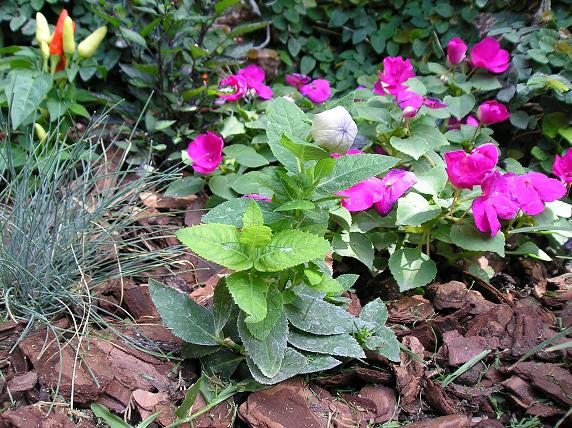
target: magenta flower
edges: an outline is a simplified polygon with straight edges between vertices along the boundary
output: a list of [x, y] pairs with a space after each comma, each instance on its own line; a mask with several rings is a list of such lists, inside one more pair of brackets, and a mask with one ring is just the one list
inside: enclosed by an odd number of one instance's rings
[[556, 179], [550, 178], [541, 173], [535, 172], [531, 172], [519, 176], [512, 174], [505, 174], [513, 183], [511, 191], [513, 199], [517, 201], [522, 211], [527, 214], [532, 215], [537, 215], [543, 212], [545, 207], [543, 203], [555, 201], [565, 196], [567, 190], [563, 183]]
[[285, 76], [285, 79], [288, 84], [298, 89], [307, 84], [311, 82], [312, 79], [308, 76], [302, 74], [294, 73]]
[[353, 212], [366, 210], [372, 207], [376, 202], [380, 200], [382, 196], [381, 193], [383, 186], [382, 180], [376, 177], [371, 177], [345, 190], [336, 193], [336, 195], [345, 197], [341, 203], [348, 211]]
[[383, 61], [384, 72], [378, 72], [379, 79], [375, 84], [373, 92], [380, 95], [384, 95], [388, 93], [397, 96], [399, 93], [407, 88], [403, 83], [409, 79], [416, 76], [409, 59], [405, 60], [401, 57], [386, 57]]
[[476, 44], [472, 47], [470, 54], [472, 65], [476, 68], [480, 68], [485, 69], [493, 73], [501, 73], [507, 70], [509, 66], [510, 58], [509, 52], [500, 48], [500, 44], [495, 38], [487, 37]]
[[331, 157], [336, 158], [347, 155], [364, 154], [364, 152], [358, 149], [349, 149], [345, 154], [333, 153], [330, 154]]
[[424, 105], [431, 109], [440, 109], [445, 108], [449, 105], [437, 99], [429, 98], [425, 98], [423, 102]]
[[272, 89], [268, 86], [263, 83], [265, 79], [265, 73], [263, 68], [255, 64], [251, 64], [246, 67], [239, 70], [237, 74], [245, 78], [247, 83], [248, 89], [252, 89], [260, 98], [267, 100], [272, 98]]
[[219, 94], [218, 96], [228, 101], [235, 101], [241, 99], [246, 93], [248, 89], [248, 84], [246, 78], [242, 76], [236, 75], [231, 75], [221, 81], [219, 86], [230, 92], [227, 93]]
[[209, 131], [207, 133], [198, 135], [189, 145], [187, 151], [188, 155], [193, 161], [192, 168], [196, 171], [203, 174], [209, 174], [215, 171], [222, 160], [222, 151], [224, 143], [222, 138]]
[[272, 202], [272, 198], [268, 198], [258, 194], [246, 194], [242, 196], [244, 197], [262, 201], [265, 202]]
[[380, 215], [384, 216], [390, 213], [398, 199], [406, 193], [417, 181], [415, 174], [409, 171], [398, 169], [390, 170], [381, 181], [382, 190], [381, 191], [381, 197], [375, 204], [375, 208]]
[[506, 120], [511, 116], [507, 109], [505, 105], [502, 104], [495, 100], [490, 100], [484, 102], [479, 106], [477, 116], [481, 122], [485, 125], [489, 125], [501, 122]]
[[419, 109], [424, 103], [424, 98], [412, 91], [407, 90], [403, 90], [397, 94], [396, 100], [399, 106], [403, 110], [402, 114], [404, 118], [411, 118], [415, 117]]
[[456, 65], [462, 62], [465, 58], [467, 50], [467, 46], [462, 39], [458, 38], [454, 38], [449, 41], [447, 48], [447, 59], [451, 65]]
[[383, 149], [384, 148], [378, 145], [375, 145], [374, 148], [374, 153], [381, 155], [387, 155], [387, 152]]
[[331, 94], [330, 84], [328, 80], [322, 79], [316, 79], [311, 82], [300, 87], [299, 90], [302, 94], [315, 103], [322, 103], [330, 98]]
[[444, 154], [447, 174], [451, 183], [457, 188], [462, 188], [471, 189], [476, 185], [480, 185], [486, 176], [496, 165], [498, 161], [498, 151], [496, 145], [488, 143], [477, 147], [469, 154], [462, 150], [448, 152]]
[[562, 156], [556, 155], [553, 166], [553, 173], [558, 177], [565, 183], [572, 183], [572, 149], [568, 149]]
[[461, 120], [457, 120], [457, 119], [453, 117], [449, 118], [448, 123], [448, 128], [451, 129], [460, 129], [461, 124], [462, 125], [467, 125], [475, 127], [479, 127], [479, 121], [472, 115], [470, 114], [466, 116]]
[[489, 232], [492, 237], [496, 236], [501, 227], [499, 218], [507, 220], [513, 219], [519, 208], [518, 204], [511, 195], [512, 185], [506, 174], [504, 176], [497, 171], [494, 171], [485, 178], [482, 183], [483, 195], [472, 202], [472, 207], [475, 224], [478, 230], [484, 233]]

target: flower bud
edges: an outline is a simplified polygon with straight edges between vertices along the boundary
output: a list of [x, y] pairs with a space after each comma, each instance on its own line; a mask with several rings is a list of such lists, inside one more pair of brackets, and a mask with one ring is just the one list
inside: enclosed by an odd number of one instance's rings
[[334, 153], [345, 154], [354, 142], [358, 130], [356, 124], [347, 110], [343, 106], [338, 106], [334, 108], [315, 115], [312, 124], [310, 132], [316, 144], [328, 151]]
[[38, 123], [34, 123], [34, 126], [35, 134], [40, 143], [42, 143], [47, 137], [47, 133], [43, 127], [39, 124]]
[[43, 59], [46, 60], [50, 57], [50, 53], [49, 44], [45, 41], [41, 41], [40, 44], [40, 52]]
[[75, 51], [74, 28], [73, 22], [71, 18], [67, 16], [64, 21], [63, 28], [63, 52], [68, 55], [72, 55]]
[[49, 26], [47, 20], [43, 14], [37, 11], [36, 16], [36, 33], [35, 37], [38, 43], [44, 42], [49, 43], [51, 36]]
[[83, 41], [79, 43], [77, 49], [80, 56], [85, 59], [90, 58], [94, 55], [98, 47], [104, 38], [107, 32], [107, 28], [108, 27], [104, 26], [97, 29], [83, 40]]

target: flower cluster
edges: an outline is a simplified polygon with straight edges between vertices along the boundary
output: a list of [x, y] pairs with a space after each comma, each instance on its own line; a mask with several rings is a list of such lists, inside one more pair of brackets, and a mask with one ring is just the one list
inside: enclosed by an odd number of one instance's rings
[[[470, 52], [470, 62], [473, 67], [479, 69], [484, 69], [497, 74], [502, 73], [508, 69], [510, 62], [510, 55], [508, 51], [501, 49], [498, 41], [492, 37], [487, 37], [474, 45]], [[447, 48], [447, 59], [451, 65], [457, 65], [463, 62], [466, 58], [467, 46], [461, 38], [455, 38], [449, 41]]]
[[394, 100], [403, 111], [403, 117], [407, 118], [411, 118], [415, 117], [419, 109], [424, 105], [432, 109], [438, 109], [447, 107], [447, 105], [438, 100], [428, 99], [410, 90], [405, 83], [410, 78], [417, 77], [409, 59], [404, 60], [402, 57], [386, 57], [383, 61], [383, 72], [378, 72], [379, 79], [375, 84], [373, 92], [380, 95], [384, 95], [389, 94], [395, 96]]
[[491, 236], [496, 236], [501, 227], [499, 219], [510, 220], [514, 218], [519, 211], [532, 216], [538, 215], [544, 211], [545, 203], [554, 201], [563, 197], [566, 192], [566, 187], [559, 181], [537, 172], [531, 172], [521, 175], [510, 173], [502, 174], [495, 169], [498, 159], [497, 147], [492, 144], [485, 144], [475, 148], [469, 155], [462, 150], [445, 153], [445, 159], [449, 181], [458, 189], [471, 189], [480, 184], [483, 194], [472, 202], [472, 207], [475, 224], [478, 230], [482, 232], [489, 232]]
[[272, 98], [272, 89], [264, 83], [265, 79], [265, 71], [258, 65], [252, 64], [240, 69], [236, 74], [230, 75], [221, 81], [219, 86], [228, 92], [219, 93], [219, 97], [228, 101], [235, 101], [241, 99], [249, 93], [252, 93], [257, 95], [264, 100], [268, 100]]
[[285, 79], [288, 84], [296, 88], [303, 95], [311, 101], [318, 104], [323, 103], [331, 97], [331, 90], [329, 81], [324, 79], [318, 79], [312, 80], [309, 76], [296, 73], [292, 74], [286, 75]]

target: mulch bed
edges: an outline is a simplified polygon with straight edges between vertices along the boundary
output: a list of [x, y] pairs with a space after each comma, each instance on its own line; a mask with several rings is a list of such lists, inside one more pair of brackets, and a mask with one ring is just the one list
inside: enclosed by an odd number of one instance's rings
[[[295, 377], [271, 388], [248, 394], [239, 394], [198, 418], [194, 427], [246, 426], [251, 427], [363, 427], [395, 420], [411, 428], [496, 427], [510, 426], [511, 420], [538, 417], [544, 426], [554, 426], [572, 406], [572, 377], [569, 366], [572, 347], [549, 352], [545, 348], [523, 361], [518, 360], [536, 346], [572, 325], [572, 278], [565, 274], [551, 278], [545, 264], [514, 258], [515, 265], [505, 266], [502, 274], [492, 279], [496, 286], [460, 273], [451, 273], [446, 280], [427, 287], [424, 297], [389, 294], [383, 280], [372, 279], [359, 285], [349, 310], [357, 315], [363, 305], [379, 294], [386, 299], [389, 312], [389, 324], [412, 353], [403, 353], [399, 365], [370, 352], [366, 360], [349, 362], [335, 369], [306, 377]], [[24, 326], [11, 321], [0, 324], [0, 399], [3, 404], [0, 427], [95, 427], [96, 420], [89, 409], [90, 403], [99, 403], [124, 416], [134, 424], [154, 412], [163, 410], [154, 426], [165, 426], [174, 420], [175, 404], [185, 396], [185, 389], [201, 375], [198, 362], [177, 360], [183, 343], [163, 327], [151, 301], [144, 278], [110, 282], [99, 290], [100, 296], [108, 302], [107, 310], [117, 303], [132, 315], [136, 322], [95, 330], [80, 340], [73, 336], [56, 338], [44, 329], [34, 331], [14, 347]], [[146, 195], [149, 211], [157, 215], [141, 222], [157, 222], [173, 229], [200, 221], [202, 202], [194, 199], [163, 198], [159, 195]], [[188, 293], [199, 303], [209, 305], [221, 271], [190, 255], [185, 262], [200, 269], [194, 272], [181, 271], [165, 279], [166, 284]], [[472, 367], [444, 385], [444, 378], [484, 351], [490, 351]], [[166, 209], [186, 209], [187, 214], [175, 217], [160, 216]], [[206, 404], [200, 393], [193, 409], [198, 410]], [[556, 339], [551, 346], [570, 341], [569, 336]], [[65, 328], [67, 322], [64, 318], [57, 326]], [[571, 418], [561, 426], [570, 426]], [[167, 272], [150, 272], [155, 276]]]

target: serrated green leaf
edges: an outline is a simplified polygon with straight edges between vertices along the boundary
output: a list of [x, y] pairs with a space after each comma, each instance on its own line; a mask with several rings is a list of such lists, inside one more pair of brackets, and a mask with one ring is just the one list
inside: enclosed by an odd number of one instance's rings
[[405, 248], [396, 251], [390, 256], [388, 265], [390, 270], [398, 285], [401, 292], [424, 286], [431, 282], [435, 278], [437, 271], [435, 263], [425, 254], [418, 249], [409, 248]]
[[282, 314], [270, 332], [265, 340], [261, 341], [251, 334], [245, 322], [246, 314], [241, 312], [238, 318], [238, 329], [241, 338], [249, 357], [261, 371], [264, 376], [271, 378], [277, 375], [281, 369], [286, 349], [288, 332], [288, 323], [285, 315]]
[[389, 327], [383, 327], [376, 332], [376, 336], [383, 339], [376, 350], [379, 354], [387, 358], [391, 361], [398, 362], [400, 361], [400, 344], [394, 332]]
[[289, 268], [316, 259], [323, 258], [330, 249], [329, 242], [319, 236], [297, 230], [285, 230], [275, 234], [272, 238], [267, 247], [260, 249], [258, 256], [254, 262], [254, 265], [257, 270], [265, 272], [274, 272]]
[[[242, 217], [249, 205], [251, 200], [250, 198], [237, 198], [222, 203], [218, 205], [203, 216], [202, 221], [209, 224], [224, 224], [233, 225], [236, 227], [242, 227]], [[287, 213], [275, 212], [276, 204], [264, 202], [257, 202], [258, 205], [262, 212], [265, 224], [272, 224], [277, 222], [287, 220], [293, 223], [297, 220]]]
[[466, 250], [475, 251], [489, 251], [497, 253], [503, 258], [505, 255], [505, 236], [501, 231], [494, 237], [492, 237], [488, 234], [480, 232], [471, 223], [466, 223], [464, 224], [458, 224], [451, 227], [450, 237], [452, 242], [456, 245]]
[[365, 353], [355, 338], [347, 334], [331, 335], [327, 336], [321, 335], [316, 335], [304, 332], [294, 331], [290, 331], [288, 338], [288, 342], [295, 347], [302, 350], [307, 351], [325, 354], [356, 358], [365, 358]]
[[177, 238], [186, 246], [198, 255], [207, 260], [236, 271], [246, 270], [252, 267], [253, 263], [247, 250], [240, 242], [240, 231], [235, 227], [230, 225], [210, 223], [212, 224], [203, 224], [181, 229], [176, 234]]
[[259, 340], [266, 340], [271, 331], [284, 312], [282, 295], [278, 289], [274, 286], [269, 288], [266, 297], [266, 303], [267, 307], [266, 316], [262, 321], [256, 322], [250, 322], [247, 318], [246, 325], [252, 335]]
[[363, 320], [372, 324], [376, 326], [376, 331], [384, 327], [386, 322], [388, 318], [388, 311], [386, 306], [380, 298], [376, 298], [376, 299], [370, 302], [363, 307], [360, 313], [359, 317]]
[[308, 373], [321, 372], [328, 370], [341, 364], [342, 362], [328, 355], [318, 354], [304, 353], [300, 353], [307, 359], [307, 364], [298, 374], [304, 374]]
[[173, 334], [191, 343], [201, 345], [215, 345], [219, 344], [215, 331], [214, 317], [211, 311], [195, 302], [186, 295], [181, 293], [150, 278], [148, 286], [151, 298], [159, 313], [164, 323], [172, 330]]
[[266, 295], [268, 287], [265, 281], [254, 273], [238, 272], [227, 277], [226, 280], [227, 287], [235, 302], [243, 312], [250, 316], [246, 319], [251, 322], [261, 322], [266, 316], [267, 312]]
[[294, 200], [292, 201], [288, 201], [274, 210], [278, 212], [282, 211], [303, 210], [310, 210], [315, 208], [315, 206], [312, 202], [304, 200]]
[[331, 194], [344, 190], [370, 177], [379, 175], [387, 171], [398, 163], [398, 159], [392, 157], [373, 154], [358, 154], [349, 156], [343, 156], [336, 159], [336, 163], [332, 173], [321, 181], [317, 187], [317, 189], [326, 193]]
[[290, 348], [286, 348], [281, 366], [278, 372], [274, 376], [270, 377], [265, 375], [251, 358], [247, 357], [247, 363], [250, 371], [254, 379], [259, 383], [269, 385], [276, 384], [294, 376], [302, 372], [308, 363], [307, 359], [301, 354]]
[[243, 227], [263, 225], [264, 223], [262, 212], [257, 202], [251, 199], [245, 212], [242, 218], [242, 225]]

